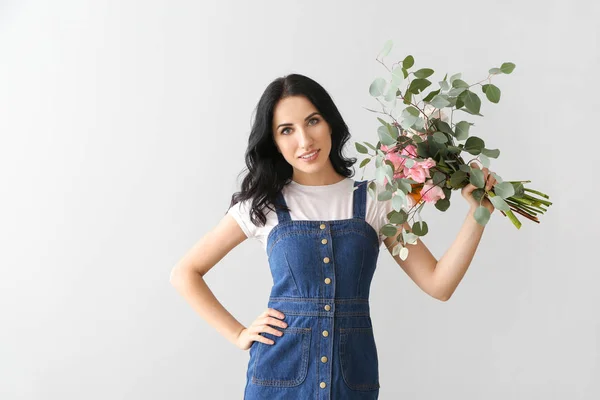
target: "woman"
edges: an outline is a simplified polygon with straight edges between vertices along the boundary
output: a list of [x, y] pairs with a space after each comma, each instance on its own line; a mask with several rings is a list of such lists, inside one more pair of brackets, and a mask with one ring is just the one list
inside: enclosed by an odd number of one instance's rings
[[[343, 145], [351, 138], [347, 126], [326, 90], [309, 77], [293, 74], [275, 80], [266, 89], [259, 102], [245, 157], [248, 170], [239, 193], [234, 193], [228, 212], [214, 229], [201, 238], [172, 271], [171, 282], [202, 317], [237, 347], [250, 353], [244, 398], [248, 400], [261, 399], [377, 399], [380, 389], [377, 352], [369, 310], [369, 289], [382, 242], [391, 254], [395, 239], [381, 236], [378, 229], [387, 222], [386, 215], [392, 209], [391, 202], [374, 201], [366, 192], [366, 183], [352, 180], [354, 159], [342, 156]], [[206, 285], [203, 276], [230, 251], [248, 237], [259, 239], [266, 251], [274, 283], [266, 310], [248, 327], [243, 326], [222, 306]], [[398, 264], [423, 291], [439, 300], [448, 300], [469, 266], [483, 231], [471, 214], [480, 203], [472, 197], [473, 185], [467, 185], [461, 192], [471, 206], [457, 239], [440, 260], [436, 260], [421, 240], [411, 247], [407, 260], [394, 257]], [[484, 173], [488, 190], [495, 182], [485, 167]], [[485, 198], [483, 205], [493, 212], [493, 205]]]

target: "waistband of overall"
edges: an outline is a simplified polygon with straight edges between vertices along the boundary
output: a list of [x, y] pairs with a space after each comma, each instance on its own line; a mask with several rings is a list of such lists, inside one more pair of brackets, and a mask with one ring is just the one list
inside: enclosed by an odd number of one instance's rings
[[276, 297], [270, 297], [268, 303], [268, 307], [273, 308], [287, 315], [320, 316], [326, 317], [355, 316], [370, 316], [370, 308], [368, 299], [360, 298], [341, 299], [321, 298]]

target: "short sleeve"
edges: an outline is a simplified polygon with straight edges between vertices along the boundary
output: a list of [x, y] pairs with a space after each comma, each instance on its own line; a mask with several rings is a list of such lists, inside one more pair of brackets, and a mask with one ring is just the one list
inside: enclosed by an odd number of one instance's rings
[[256, 235], [256, 226], [252, 222], [250, 218], [250, 200], [245, 200], [247, 201], [239, 202], [230, 207], [227, 213], [231, 215], [235, 219], [242, 230], [248, 238], [254, 238]]
[[391, 199], [383, 201], [377, 199], [378, 195], [386, 189], [384, 187], [376, 182], [376, 191], [375, 201], [371, 197], [369, 201], [374, 201], [374, 212], [373, 224], [376, 231], [378, 233], [380, 244], [383, 245], [383, 240], [387, 237], [380, 233], [381, 227], [388, 223], [387, 214], [393, 210], [392, 203]]

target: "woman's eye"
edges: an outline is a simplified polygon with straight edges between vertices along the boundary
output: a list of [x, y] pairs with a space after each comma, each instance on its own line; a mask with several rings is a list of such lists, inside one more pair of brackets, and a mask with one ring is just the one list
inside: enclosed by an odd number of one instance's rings
[[[314, 120], [314, 122], [315, 120], [318, 124], [319, 120], [318, 118], [313, 118], [309, 120], [309, 123]], [[286, 128], [281, 131], [282, 132], [280, 133], [285, 135], [286, 134], [285, 132], [290, 128]], [[317, 123], [313, 124], [314, 125]]]

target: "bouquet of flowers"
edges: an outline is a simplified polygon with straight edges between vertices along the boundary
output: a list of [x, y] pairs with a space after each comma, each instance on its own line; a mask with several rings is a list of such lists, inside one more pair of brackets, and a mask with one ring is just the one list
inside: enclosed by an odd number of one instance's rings
[[[435, 72], [426, 67], [411, 72], [415, 59], [409, 55], [389, 68], [379, 60], [392, 76], [387, 80], [378, 76], [370, 85], [369, 92], [383, 107], [383, 111], [367, 110], [389, 116], [392, 122], [377, 117], [381, 124], [378, 129], [379, 140], [376, 145], [354, 142], [358, 153], [369, 155], [359, 164], [362, 169], [375, 157], [375, 179], [369, 182], [368, 191], [373, 200], [386, 201], [391, 200], [393, 209], [387, 216], [389, 223], [381, 227], [381, 233], [388, 237], [395, 236], [398, 243], [393, 249], [393, 256], [399, 254], [403, 261], [408, 255], [407, 244], [416, 244], [417, 237], [426, 235], [428, 231], [427, 223], [421, 219], [420, 211], [425, 204], [432, 203], [440, 212], [449, 209], [452, 190], [461, 189], [470, 183], [476, 187], [471, 194], [479, 203], [473, 216], [480, 225], [487, 225], [491, 212], [481, 204], [485, 197], [519, 229], [522, 225], [515, 213], [539, 224], [537, 214], [543, 214], [551, 203], [548, 195], [524, 186], [531, 181], [504, 181], [497, 173], [490, 173], [487, 177], [493, 176], [495, 182], [491, 188], [477, 162], [487, 170], [491, 158], [498, 158], [500, 150], [486, 148], [484, 140], [470, 134], [471, 122], [462, 119], [454, 124], [454, 111], [460, 111], [476, 116], [484, 116], [480, 113], [481, 99], [473, 90], [478, 84], [487, 99], [493, 103], [499, 103], [501, 90], [491, 82], [491, 77], [500, 74], [510, 74], [516, 65], [507, 61], [498, 68], [491, 68], [485, 80], [472, 84], [466, 83], [458, 72], [447, 79], [447, 73], [439, 84], [439, 89], [431, 91], [419, 102], [415, 101], [432, 83], [428, 78]], [[401, 226], [410, 219], [414, 220], [415, 213], [419, 218], [412, 226], [412, 233]], [[389, 54], [393, 44], [389, 39], [380, 53], [383, 57]], [[399, 98], [405, 106], [399, 116], [393, 114]], [[466, 163], [462, 156], [463, 151], [475, 157]], [[377, 194], [376, 183], [386, 189]], [[406, 82], [407, 88], [401, 91], [400, 86]]]

